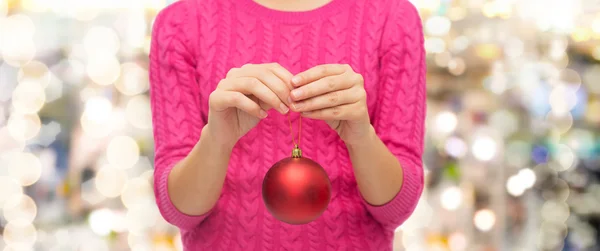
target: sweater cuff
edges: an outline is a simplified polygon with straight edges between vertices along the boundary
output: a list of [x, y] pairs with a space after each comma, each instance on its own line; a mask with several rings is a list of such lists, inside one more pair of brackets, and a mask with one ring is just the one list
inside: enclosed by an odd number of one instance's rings
[[191, 229], [197, 226], [212, 213], [212, 209], [208, 212], [204, 214], [195, 216], [186, 214], [177, 209], [173, 203], [169, 195], [168, 188], [168, 178], [170, 173], [174, 167], [176, 163], [173, 163], [163, 170], [162, 174], [159, 178], [157, 184], [158, 200], [157, 202], [159, 206], [160, 211], [165, 220], [171, 224], [181, 229]]
[[407, 165], [410, 161], [403, 161], [399, 158], [402, 164], [403, 172], [403, 182], [399, 191], [392, 200], [385, 204], [377, 206], [373, 205], [366, 201], [361, 193], [361, 197], [363, 203], [372, 216], [387, 229], [393, 231], [408, 219], [415, 209], [417, 205], [423, 189], [423, 172], [416, 169], [420, 165]]

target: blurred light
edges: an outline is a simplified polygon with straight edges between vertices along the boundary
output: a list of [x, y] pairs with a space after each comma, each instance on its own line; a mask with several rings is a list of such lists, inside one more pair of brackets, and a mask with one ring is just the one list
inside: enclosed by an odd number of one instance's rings
[[575, 154], [572, 150], [572, 149], [565, 145], [560, 144], [556, 146], [553, 156], [554, 160], [560, 165], [553, 165], [553, 167], [557, 168], [558, 173], [559, 172], [566, 171], [574, 167], [576, 162], [577, 158]]
[[8, 12], [8, 1], [6, 0], [0, 0], [0, 19], [5, 18]]
[[416, 8], [429, 11], [434, 11], [438, 9], [440, 5], [440, 0], [422, 0], [414, 1], [415, 0], [412, 1]]
[[35, 26], [32, 20], [28, 16], [21, 14], [14, 14], [2, 21], [2, 25], [0, 27], [0, 33], [5, 34], [11, 34], [7, 36], [0, 37], [0, 48], [4, 61], [9, 64], [15, 66], [20, 66], [26, 64], [34, 58], [36, 52], [35, 45], [33, 41], [33, 35], [35, 31]]
[[591, 101], [588, 105], [585, 116], [587, 120], [593, 123], [600, 123], [600, 100], [593, 100], [595, 101]]
[[463, 251], [467, 249], [468, 243], [467, 237], [463, 233], [459, 232], [454, 232], [449, 236], [448, 240], [448, 244], [450, 251]]
[[89, 77], [96, 83], [100, 85], [109, 85], [115, 82], [119, 77], [121, 69], [119, 61], [114, 55], [104, 54], [97, 54], [90, 58], [88, 62], [86, 70]]
[[126, 214], [124, 212], [118, 211], [120, 212], [113, 212], [113, 218], [112, 231], [119, 233], [125, 233], [127, 230], [126, 218]]
[[559, 224], [565, 223], [568, 218], [570, 214], [569, 206], [564, 202], [551, 200], [544, 203], [541, 209], [541, 216], [544, 221]]
[[552, 108], [552, 113], [558, 116], [563, 116], [567, 113], [574, 108], [577, 103], [577, 97], [574, 90], [563, 85], [559, 85], [554, 88], [550, 95], [549, 101]]
[[107, 150], [107, 158], [109, 163], [113, 166], [120, 169], [128, 169], [132, 167], [138, 161], [139, 157], [139, 148], [137, 144], [134, 139], [128, 136], [119, 136], [112, 139], [108, 145]]
[[64, 81], [69, 84], [77, 86], [83, 84], [83, 80], [86, 75], [86, 68], [84, 64], [78, 60], [74, 59], [63, 59], [57, 64], [51, 67], [53, 72], [61, 78]]
[[151, 206], [147, 205], [142, 205], [133, 207], [128, 210], [126, 218], [128, 228], [131, 233], [138, 234], [142, 234], [157, 223], [160, 214], [155, 204]]
[[426, 38], [425, 41], [425, 49], [427, 52], [428, 53], [441, 53], [445, 51], [446, 49], [446, 44], [444, 40], [440, 38], [432, 37], [434, 38]]
[[448, 63], [448, 67], [449, 71], [452, 75], [457, 76], [461, 75], [465, 72], [466, 68], [466, 65], [463, 59], [461, 58], [455, 57], [457, 58], [452, 58]]
[[442, 67], [447, 67], [449, 62], [452, 58], [452, 55], [448, 52], [443, 52], [441, 53], [437, 53], [435, 56], [435, 62], [437, 66]]
[[119, 78], [115, 84], [116, 88], [123, 94], [131, 96], [135, 95], [140, 94], [148, 90], [149, 84], [148, 75], [148, 71], [144, 69], [137, 64], [133, 63], [125, 63], [121, 65], [121, 74]]
[[572, 38], [574, 42], [585, 42], [591, 39], [592, 37], [592, 30], [588, 28], [587, 28], [579, 27], [581, 28], [577, 28], [572, 32], [571, 37]]
[[[600, 65], [592, 65], [586, 69], [583, 75], [583, 81], [586, 85], [589, 92], [597, 94], [600, 94]], [[600, 53], [600, 46], [598, 46], [599, 50]], [[598, 60], [600, 60], [600, 57], [598, 57]]]
[[48, 68], [44, 63], [37, 61], [31, 61], [20, 68], [18, 72], [18, 78], [19, 82], [28, 81], [33, 81], [38, 82], [39, 85], [45, 88], [49, 84], [51, 76], [50, 72]]
[[181, 233], [178, 233], [174, 235], [173, 241], [176, 251], [184, 251], [181, 235]]
[[566, 226], [561, 223], [557, 224], [555, 223], [543, 222], [540, 228], [538, 235], [537, 246], [542, 250], [562, 250], [563, 241], [566, 236], [567, 232]]
[[573, 129], [564, 137], [564, 141], [566, 145], [570, 147], [577, 155], [583, 158], [587, 158], [593, 155], [593, 149], [595, 145], [595, 138], [593, 133], [589, 131], [581, 129]]
[[12, 103], [18, 113], [29, 114], [36, 113], [44, 106], [46, 99], [44, 88], [39, 82], [35, 82], [30, 80], [26, 80], [17, 85], [17, 86], [13, 92]]
[[151, 240], [149, 239], [149, 235], [143, 234], [137, 234], [129, 232], [128, 235], [127, 240], [129, 247], [134, 248], [132, 247], [138, 246], [142, 246], [140, 245], [146, 246], [150, 246], [151, 244]]
[[569, 183], [568, 185], [564, 180], [560, 179], [556, 179], [553, 183], [553, 185], [548, 187], [544, 190], [542, 192], [542, 197], [546, 200], [562, 201], [566, 201], [569, 197], [570, 193]]
[[450, 30], [451, 26], [451, 22], [447, 17], [443, 16], [431, 16], [425, 23], [425, 29], [428, 34], [432, 36], [442, 36], [447, 35]]
[[126, 112], [127, 120], [135, 127], [139, 129], [152, 129], [152, 116], [151, 111], [150, 100], [146, 96], [140, 95], [132, 98], [128, 101], [126, 108]]
[[566, 50], [568, 47], [568, 41], [567, 39], [557, 38], [558, 39], [553, 39], [550, 44], [549, 55], [553, 60], [559, 60], [563, 58], [566, 54]]
[[143, 50], [146, 55], [149, 55], [151, 48], [151, 36], [146, 36], [144, 44]]
[[450, 19], [450, 20], [455, 21], [463, 20], [467, 15], [467, 12], [466, 8], [462, 7], [453, 7], [448, 11], [448, 15]]
[[470, 45], [470, 39], [466, 36], [459, 36], [454, 39], [452, 43], [451, 50], [452, 52], [457, 53], [461, 52], [467, 49]]
[[98, 136], [104, 136], [111, 130], [107, 125], [109, 124], [113, 109], [112, 104], [108, 99], [101, 97], [92, 97], [87, 100], [85, 105], [85, 109], [82, 116], [81, 120], [82, 128], [85, 132], [91, 135]]
[[500, 49], [497, 45], [493, 44], [481, 44], [476, 46], [476, 52], [479, 57], [489, 60], [498, 58], [500, 55]]
[[101, 26], [96, 26], [91, 28], [90, 28], [83, 38], [83, 45], [86, 52], [89, 56], [108, 55], [112, 56], [116, 55], [119, 49], [120, 45], [120, 41], [118, 36], [116, 32], [112, 29], [107, 27]]
[[563, 112], [556, 113], [554, 109], [553, 111], [549, 112], [546, 117], [546, 122], [550, 125], [561, 134], [569, 131], [573, 125], [574, 119], [571, 113], [567, 112], [568, 113], [561, 113]]
[[504, 137], [508, 137], [514, 133], [519, 129], [519, 123], [517, 115], [508, 110], [499, 110], [494, 112], [489, 119], [491, 126], [501, 133]]
[[33, 199], [28, 196], [24, 194], [19, 194], [11, 197], [5, 202], [3, 210], [4, 218], [9, 222], [14, 222], [32, 224], [37, 214], [38, 209]]
[[443, 192], [441, 196], [441, 204], [444, 209], [451, 211], [453, 211], [459, 208], [463, 201], [462, 191], [457, 187], [449, 187], [451, 188], [446, 188]]
[[465, 142], [461, 139], [457, 137], [451, 137], [446, 140], [445, 149], [448, 154], [453, 157], [458, 158], [463, 158], [466, 154], [468, 150], [468, 147]]
[[522, 56], [525, 50], [525, 46], [524, 42], [520, 39], [516, 37], [513, 37], [508, 40], [505, 44], [504, 50], [506, 55], [511, 58], [518, 58]]
[[519, 181], [520, 181], [525, 188], [532, 188], [535, 184], [537, 179], [536, 176], [535, 172], [531, 169], [529, 168], [525, 168], [520, 170], [517, 176]]
[[594, 46], [592, 53], [593, 58], [597, 60], [600, 60], [600, 45], [599, 45], [595, 47]]
[[42, 3], [48, 0], [21, 0], [21, 6], [25, 9], [29, 11], [36, 12], [43, 12], [47, 11], [47, 6]]
[[13, 178], [5, 176], [0, 176], [0, 208], [3, 208], [6, 201], [15, 196], [17, 196], [23, 193], [22, 188], [18, 182]]
[[506, 184], [506, 188], [509, 194], [516, 197], [523, 195], [526, 189], [525, 185], [521, 183], [520, 177], [516, 176], [512, 176], [507, 180]]
[[121, 196], [121, 200], [123, 204], [126, 208], [133, 208], [137, 206], [146, 205], [152, 205], [155, 201], [153, 190], [151, 184], [146, 179], [142, 178], [133, 178], [126, 183]]
[[494, 212], [488, 209], [483, 209], [476, 212], [474, 218], [474, 223], [477, 229], [481, 231], [486, 232], [490, 230], [494, 227], [496, 220], [496, 216]]
[[23, 152], [16, 152], [9, 155], [7, 162], [8, 162], [8, 171], [10, 176], [19, 181], [22, 186], [29, 186], [33, 184], [38, 181], [41, 175], [41, 171], [42, 165], [38, 157], [31, 153]]
[[115, 168], [111, 166], [103, 166], [97, 173], [95, 179], [95, 185], [98, 192], [104, 196], [109, 198], [113, 198], [119, 196], [122, 192], [126, 182], [127, 182], [127, 173], [123, 169]]
[[512, 141], [507, 144], [506, 155], [505, 161], [512, 166], [519, 167], [527, 165], [529, 163], [531, 154], [531, 145], [526, 142], [522, 141]]
[[435, 124], [438, 131], [444, 133], [449, 133], [453, 132], [456, 128], [458, 124], [458, 120], [455, 114], [449, 111], [444, 111], [439, 113], [438, 113], [435, 120]]
[[565, 69], [560, 72], [560, 79], [562, 83], [564, 83], [566, 88], [570, 91], [574, 93], [576, 93], [580, 86], [582, 82], [581, 76], [580, 76], [578, 72], [572, 69]]
[[492, 159], [493, 159], [496, 154], [497, 150], [497, 145], [495, 141], [495, 140], [490, 137], [484, 136], [480, 136], [474, 140], [471, 150], [473, 154], [474, 157], [482, 161], [488, 161]]
[[34, 138], [39, 132], [41, 128], [41, 122], [39, 116], [36, 114], [27, 114], [13, 113], [9, 119], [7, 125], [9, 132], [13, 138], [17, 140], [24, 141]]
[[12, 221], [5, 226], [3, 234], [5, 243], [11, 248], [15, 250], [31, 250], [35, 243], [37, 239], [37, 232], [35, 228], [31, 223], [20, 221]]
[[48, 85], [45, 89], [46, 104], [54, 101], [62, 97], [63, 87], [63, 82], [55, 76], [51, 75], [50, 81]]
[[114, 223], [114, 213], [110, 209], [102, 208], [103, 209], [98, 209], [91, 212], [89, 216], [88, 222], [91, 229], [94, 233], [100, 236], [106, 236], [110, 233]]

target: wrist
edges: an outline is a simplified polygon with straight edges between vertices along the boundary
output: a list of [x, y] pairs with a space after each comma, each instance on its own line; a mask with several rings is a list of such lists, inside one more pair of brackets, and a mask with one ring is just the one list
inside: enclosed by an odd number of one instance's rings
[[378, 137], [373, 126], [369, 123], [368, 125], [365, 133], [359, 137], [345, 142], [346, 145], [349, 151], [353, 151], [362, 149], [363, 148], [370, 148], [375, 143], [378, 138]]
[[201, 140], [206, 140], [204, 141], [208, 142], [214, 147], [221, 152], [231, 152], [236, 142], [232, 140], [226, 139], [223, 138], [218, 136], [220, 134], [213, 130], [213, 127], [208, 124], [202, 128]]

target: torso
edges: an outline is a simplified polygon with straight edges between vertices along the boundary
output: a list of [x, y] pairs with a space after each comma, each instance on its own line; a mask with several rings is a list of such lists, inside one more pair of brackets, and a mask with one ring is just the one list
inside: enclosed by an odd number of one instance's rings
[[[326, 170], [332, 183], [332, 199], [329, 207], [319, 219], [307, 225], [295, 226], [280, 223], [265, 210], [261, 195], [262, 179], [269, 168], [280, 159], [290, 156], [293, 145], [288, 118], [272, 110], [267, 118], [240, 140], [233, 151], [224, 187], [226, 195], [221, 197], [213, 213], [196, 231], [184, 233], [184, 241], [194, 239], [195, 250], [235, 250], [277, 250], [273, 245], [281, 245], [282, 250], [335, 250], [378, 251], [391, 249], [391, 233], [384, 233], [380, 226], [371, 219], [362, 203], [346, 148], [335, 132], [322, 121], [304, 119], [302, 123], [302, 154], [320, 163]], [[250, 63], [262, 63], [277, 62], [295, 74], [320, 64], [333, 63], [348, 64], [364, 76], [369, 110], [371, 114], [375, 111], [379, 70], [379, 47], [383, 24], [371, 17], [385, 15], [385, 10], [368, 4], [368, 0], [345, 1], [353, 6], [344, 6], [334, 15], [304, 22], [286, 23], [251, 16], [244, 7], [232, 2], [252, 0], [198, 0], [198, 20], [199, 26], [197, 77], [201, 90], [201, 102], [208, 100], [208, 96], [226, 74], [228, 69]], [[298, 114], [291, 114], [292, 122], [296, 131]], [[205, 119], [208, 112], [205, 107], [202, 112]], [[206, 14], [213, 17], [203, 19]], [[202, 227], [205, 223], [213, 227]]]

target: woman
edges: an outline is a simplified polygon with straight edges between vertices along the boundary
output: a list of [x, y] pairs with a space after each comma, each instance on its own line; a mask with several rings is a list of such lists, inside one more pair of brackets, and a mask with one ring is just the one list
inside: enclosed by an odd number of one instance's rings
[[[156, 148], [155, 165], [155, 194], [162, 215], [170, 223], [180, 228], [185, 250], [237, 251], [264, 250], [333, 250], [379, 251], [392, 250], [394, 230], [406, 220], [415, 208], [423, 189], [422, 160], [425, 106], [425, 63], [421, 22], [417, 10], [406, 0], [183, 0], [174, 3], [159, 14], [154, 24], [150, 66], [152, 108]], [[332, 197], [328, 208], [316, 221], [304, 225], [291, 225], [278, 221], [266, 210], [261, 197], [262, 177], [277, 160], [290, 156], [293, 144], [287, 115], [296, 124], [303, 117], [301, 145], [304, 155], [320, 163], [326, 170], [332, 183]]]

